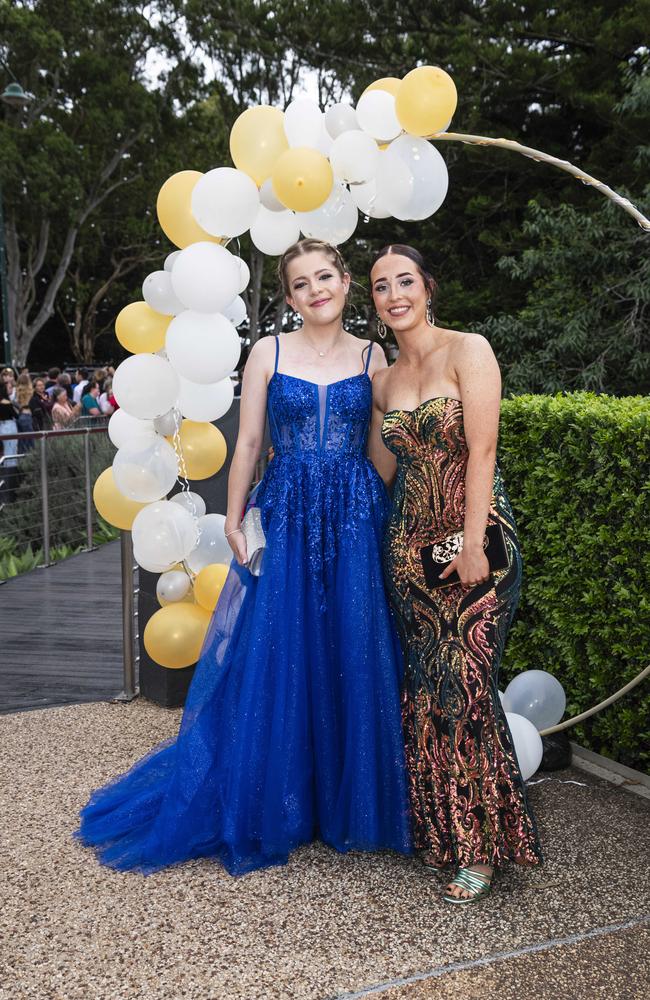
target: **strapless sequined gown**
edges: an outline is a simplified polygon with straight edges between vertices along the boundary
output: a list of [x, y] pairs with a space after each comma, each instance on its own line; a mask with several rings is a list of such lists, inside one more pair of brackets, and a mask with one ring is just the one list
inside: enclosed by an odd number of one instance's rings
[[276, 342], [276, 369], [268, 388], [268, 413], [275, 454], [256, 495], [267, 539], [262, 576], [255, 578], [234, 563], [218, 603], [187, 700], [177, 740], [157, 748], [125, 775], [95, 793], [82, 812], [78, 839], [96, 850], [101, 861], [111, 867], [146, 872], [202, 855], [218, 859], [233, 875], [285, 861], [292, 848], [318, 837], [339, 851], [391, 849], [409, 854], [412, 848], [400, 706], [402, 662], [381, 574], [381, 545], [389, 504], [384, 487], [365, 454], [372, 393], [367, 371], [324, 387], [278, 372]]
[[489, 521], [502, 523], [509, 555], [509, 566], [483, 584], [470, 589], [458, 584], [429, 591], [424, 580], [419, 549], [463, 528], [465, 511], [465, 478], [468, 450], [464, 432], [462, 403], [452, 397], [439, 397], [428, 400], [412, 411], [394, 410], [385, 415], [382, 432], [385, 444], [397, 457], [397, 475], [384, 555], [390, 598], [398, 622], [405, 658], [403, 713], [415, 847], [428, 850], [440, 865], [498, 864], [506, 860], [535, 865], [541, 858], [535, 823], [527, 802], [498, 688], [499, 665], [519, 597], [521, 561], [514, 519], [498, 466], [495, 470]]

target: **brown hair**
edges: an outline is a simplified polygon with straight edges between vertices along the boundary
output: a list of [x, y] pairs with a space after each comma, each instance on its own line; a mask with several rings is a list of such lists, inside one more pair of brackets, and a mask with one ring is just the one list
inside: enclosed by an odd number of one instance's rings
[[29, 373], [24, 373], [19, 375], [16, 384], [16, 403], [21, 408], [27, 407], [34, 393], [32, 382]]
[[290, 296], [291, 292], [288, 281], [287, 272], [289, 263], [299, 257], [312, 252], [320, 252], [324, 254], [342, 278], [348, 271], [342, 256], [336, 247], [324, 241], [311, 238], [307, 238], [299, 241], [288, 248], [280, 258], [277, 269], [278, 277], [285, 295]]
[[371, 270], [380, 259], [390, 254], [394, 254], [406, 257], [412, 261], [416, 266], [423, 280], [433, 304], [437, 294], [438, 286], [433, 276], [430, 272], [422, 254], [416, 249], [408, 245], [398, 244], [392, 244], [383, 248], [376, 256], [371, 266]]

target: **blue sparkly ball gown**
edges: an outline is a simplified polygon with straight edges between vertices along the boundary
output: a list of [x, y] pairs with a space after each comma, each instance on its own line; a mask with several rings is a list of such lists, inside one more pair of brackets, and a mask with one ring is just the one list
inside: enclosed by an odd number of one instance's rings
[[76, 838], [95, 849], [101, 862], [116, 869], [149, 872], [195, 857], [215, 857], [233, 875], [286, 862], [291, 849], [317, 838], [339, 851], [391, 849], [411, 853], [411, 836], [400, 706], [401, 656], [385, 594], [380, 553], [389, 504], [384, 486], [365, 454], [372, 395], [367, 358], [364, 371], [326, 386], [278, 372], [279, 342], [276, 338], [275, 370], [268, 387], [268, 413], [275, 455], [256, 493], [267, 541], [261, 577], [255, 577], [234, 562], [213, 617], [187, 699], [177, 739], [161, 745], [115, 781], [95, 792], [83, 810]]

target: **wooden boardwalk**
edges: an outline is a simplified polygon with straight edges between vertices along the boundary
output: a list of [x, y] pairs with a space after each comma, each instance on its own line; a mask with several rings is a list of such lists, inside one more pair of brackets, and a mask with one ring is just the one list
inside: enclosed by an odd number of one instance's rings
[[103, 545], [93, 552], [81, 553], [45, 569], [38, 569], [10, 579], [0, 587], [0, 713], [80, 702], [96, 701], [114, 697], [122, 688], [122, 636], [120, 542], [114, 541]]

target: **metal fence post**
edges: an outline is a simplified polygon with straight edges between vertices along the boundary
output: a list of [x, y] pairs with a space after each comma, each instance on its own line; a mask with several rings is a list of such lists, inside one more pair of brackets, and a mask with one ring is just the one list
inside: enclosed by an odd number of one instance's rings
[[136, 634], [135, 627], [136, 614], [135, 603], [136, 593], [133, 580], [134, 564], [132, 539], [130, 531], [122, 530], [120, 534], [121, 556], [123, 657], [123, 689], [114, 701], [129, 702], [137, 696], [135, 677], [135, 668], [136, 664], [135, 647]]
[[84, 437], [85, 488], [86, 514], [86, 526], [87, 540], [86, 551], [93, 551], [95, 547], [93, 544], [93, 507], [91, 486], [90, 463], [90, 435], [87, 428]]
[[49, 506], [48, 480], [46, 435], [42, 435], [41, 439], [40, 462], [41, 491], [42, 501], [43, 548], [44, 561], [41, 567], [45, 568], [51, 565], [50, 560], [50, 539]]

